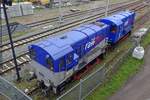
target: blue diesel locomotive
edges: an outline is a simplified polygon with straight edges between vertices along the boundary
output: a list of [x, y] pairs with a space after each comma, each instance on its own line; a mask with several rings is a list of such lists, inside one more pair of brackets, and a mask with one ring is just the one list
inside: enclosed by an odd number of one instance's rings
[[32, 60], [31, 64], [33, 65], [34, 71], [37, 78], [44, 86], [50, 88], [56, 93], [62, 89], [62, 85], [75, 73], [82, 69], [83, 68], [90, 62], [99, 56], [105, 53], [105, 50], [108, 45], [108, 44], [113, 45], [115, 45], [118, 41], [129, 33], [130, 33], [133, 27], [135, 19], [135, 13], [130, 11], [123, 11], [105, 18], [103, 18], [87, 25], [83, 25], [79, 27], [61, 35], [53, 37], [31, 45], [29, 47], [30, 56]]

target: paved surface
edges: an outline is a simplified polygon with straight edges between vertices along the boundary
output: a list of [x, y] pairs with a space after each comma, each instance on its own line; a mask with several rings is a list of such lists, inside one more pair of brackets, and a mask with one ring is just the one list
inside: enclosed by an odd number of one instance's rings
[[149, 46], [146, 52], [145, 56], [144, 60], [145, 58], [145, 62], [142, 69], [141, 70], [136, 76], [130, 79], [124, 87], [111, 97], [110, 98], [109, 100], [150, 100], [150, 46]]

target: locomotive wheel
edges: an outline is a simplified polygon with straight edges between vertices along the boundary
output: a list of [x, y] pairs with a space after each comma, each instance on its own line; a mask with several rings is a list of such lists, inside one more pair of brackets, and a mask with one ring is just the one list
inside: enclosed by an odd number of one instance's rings
[[67, 80], [58, 86], [56, 88], [56, 95], [60, 95], [61, 92], [65, 89], [65, 85], [71, 82], [72, 80], [72, 78], [68, 78]]
[[50, 90], [52, 90], [52, 86], [48, 87], [44, 88], [46, 89], [42, 89], [42, 91], [44, 94], [44, 96], [48, 96], [46, 97], [50, 96], [50, 95], [52, 91]]
[[38, 81], [37, 84], [41, 89], [45, 89], [47, 87], [44, 85], [44, 81]]
[[105, 51], [104, 54], [103, 52], [100, 56], [100, 59], [103, 59], [101, 60], [105, 59], [106, 53]]
[[71, 82], [72, 81], [72, 77], [71, 77], [67, 79], [65, 83], [67, 84]]
[[130, 36], [132, 32], [133, 31], [129, 31], [128, 35], [129, 33], [129, 37]]
[[49, 88], [45, 88], [47, 89], [42, 89], [42, 91], [44, 95], [45, 96], [49, 96], [50, 91]]
[[62, 87], [58, 86], [56, 89], [56, 95], [60, 95], [60, 94], [62, 91]]

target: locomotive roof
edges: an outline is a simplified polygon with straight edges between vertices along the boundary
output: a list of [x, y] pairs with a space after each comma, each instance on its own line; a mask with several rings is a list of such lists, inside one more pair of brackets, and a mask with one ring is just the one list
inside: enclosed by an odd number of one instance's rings
[[136, 14], [134, 13], [136, 12], [128, 11], [121, 11], [123, 12], [119, 12], [119, 14], [128, 15]]
[[127, 18], [126, 17], [120, 14], [116, 14], [116, 15], [111, 16], [116, 19], [120, 18], [121, 19]]
[[72, 47], [71, 47], [68, 45], [67, 44], [65, 45], [58, 46], [57, 43], [53, 42], [55, 41], [53, 40], [61, 42], [59, 39], [55, 38], [54, 39], [50, 38], [52, 39], [48, 39], [37, 43], [32, 45], [33, 47], [36, 46], [40, 48], [42, 48], [38, 50], [43, 50], [47, 52], [49, 54], [50, 54], [51, 57], [56, 60], [57, 59], [61, 57], [69, 52], [73, 51]]
[[114, 25], [118, 26], [122, 24], [122, 20], [121, 22], [120, 18], [114, 18], [113, 16], [109, 16], [111, 17], [102, 18], [100, 21], [108, 23]]
[[74, 51], [73, 50], [73, 48], [71, 46], [67, 45], [64, 46], [60, 48], [56, 47], [58, 46], [52, 45], [49, 47], [48, 46], [43, 49], [48, 52], [54, 60], [56, 60], [62, 57], [70, 52]]
[[[73, 49], [71, 46], [72, 45], [82, 40], [82, 41], [88, 37], [89, 36], [101, 30], [101, 27], [93, 24], [88, 24], [90, 25], [84, 25], [69, 32], [67, 32], [59, 36], [53, 37], [37, 43], [35, 44], [34, 45], [39, 47], [44, 50], [51, 55], [52, 58], [56, 60], [57, 59], [67, 54], [68, 53], [69, 53], [74, 50]], [[105, 23], [103, 26], [107, 26]]]
[[120, 12], [111, 16], [107, 17], [101, 19], [100, 21], [105, 22], [111, 24], [115, 24], [116, 26], [120, 26], [118, 25], [122, 24], [122, 19], [123, 19], [134, 14], [134, 12], [128, 11], [124, 11]]
[[56, 60], [61, 57], [74, 50], [73, 49], [70, 45], [71, 43], [72, 45], [75, 41], [79, 41], [87, 37], [86, 36], [86, 35], [80, 32], [76, 31], [71, 31], [69, 32], [63, 34], [63, 35], [55, 37], [50, 38], [43, 41], [39, 42], [35, 44], [34, 45], [39, 47], [44, 50], [49, 54], [50, 54], [53, 59]]

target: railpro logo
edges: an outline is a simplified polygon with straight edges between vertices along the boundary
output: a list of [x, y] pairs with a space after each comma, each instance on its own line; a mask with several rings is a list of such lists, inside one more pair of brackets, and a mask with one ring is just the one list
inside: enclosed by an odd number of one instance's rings
[[91, 41], [87, 43], [86, 42], [85, 49], [85, 50], [90, 48], [95, 45], [95, 38], [91, 39]]

